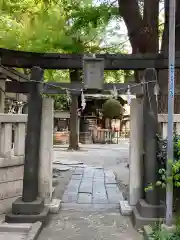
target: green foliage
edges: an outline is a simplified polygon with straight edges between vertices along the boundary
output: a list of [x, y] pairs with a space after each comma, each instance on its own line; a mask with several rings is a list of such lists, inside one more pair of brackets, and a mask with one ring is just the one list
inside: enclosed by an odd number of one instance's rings
[[118, 100], [114, 99], [109, 99], [104, 103], [103, 108], [103, 114], [105, 118], [113, 119], [117, 118], [115, 119], [121, 119], [123, 114], [123, 110], [122, 106]]
[[153, 189], [155, 186], [165, 188], [167, 183], [168, 182], [172, 182], [174, 187], [179, 189], [180, 185], [180, 136], [176, 134], [175, 133], [173, 143], [174, 141], [174, 160], [169, 160], [168, 163], [172, 168], [172, 172], [171, 176], [168, 176], [166, 169], [167, 149], [167, 140], [162, 140], [158, 135], [157, 138], [158, 147], [157, 150], [157, 160], [159, 164], [160, 167], [158, 171], [159, 175], [159, 180], [155, 183], [151, 183], [146, 189], [145, 187], [145, 191], [148, 191], [153, 190]]
[[[95, 5], [93, 0], [28, 0], [2, 0], [0, 3], [0, 47], [16, 50], [21, 50], [33, 52], [53, 52], [70, 53], [89, 52], [93, 53], [118, 52], [118, 53], [123, 51], [122, 47], [118, 45], [110, 46], [105, 46], [101, 43], [103, 42], [108, 23], [119, 15], [118, 8], [109, 3], [101, 3]], [[45, 70], [45, 81], [54, 81], [69, 82], [69, 72], [63, 70], [59, 71], [53, 70]], [[105, 82], [123, 82], [124, 76], [125, 76], [124, 71], [105, 72]], [[54, 96], [56, 104], [58, 108], [67, 106], [66, 95], [61, 96]], [[115, 34], [113, 28], [111, 28], [112, 32], [111, 37]]]
[[153, 240], [167, 240], [170, 239], [166, 237], [168, 237], [168, 234], [163, 230], [162, 230], [161, 226], [162, 222], [157, 222], [153, 224], [152, 227], [152, 233], [149, 234], [149, 237]]
[[156, 223], [152, 225], [152, 232], [153, 233], [149, 234], [150, 239], [155, 240], [179, 240], [180, 238], [180, 219], [178, 216], [176, 219], [175, 226], [175, 230], [172, 232], [168, 232], [164, 229], [162, 229], [162, 223], [161, 221]]
[[1, 15], [0, 20], [0, 29], [1, 33], [0, 46], [12, 49], [40, 52], [52, 52], [50, 51], [59, 52], [67, 52], [71, 53], [76, 52], [84, 52], [82, 51], [90, 52], [101, 51], [100, 46], [100, 42], [103, 37], [107, 24], [113, 16], [118, 14], [118, 10], [108, 4], [101, 4], [95, 7], [90, 0], [77, 1], [65, 0], [59, 0], [44, 4], [44, 1], [26, 0], [21, 1], [19, 0], [6, 0], [0, 2], [0, 11]]
[[60, 94], [62, 95], [53, 95], [52, 97], [54, 100], [54, 109], [57, 110], [68, 110], [69, 108], [69, 104], [67, 100], [67, 98], [65, 94]]

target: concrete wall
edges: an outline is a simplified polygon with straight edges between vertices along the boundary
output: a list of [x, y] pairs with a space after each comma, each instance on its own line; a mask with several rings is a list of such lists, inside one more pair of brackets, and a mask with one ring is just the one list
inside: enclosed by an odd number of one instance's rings
[[[168, 118], [167, 114], [158, 114], [158, 121], [160, 125], [160, 129], [161, 133], [163, 139], [166, 139], [167, 137], [167, 132], [168, 122]], [[174, 129], [175, 131], [179, 136], [180, 132], [180, 114], [174, 114], [173, 118], [174, 124]]]

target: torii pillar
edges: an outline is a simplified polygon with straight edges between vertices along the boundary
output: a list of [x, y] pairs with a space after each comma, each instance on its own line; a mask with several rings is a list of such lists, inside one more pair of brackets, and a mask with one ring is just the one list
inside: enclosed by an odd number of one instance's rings
[[14, 222], [25, 223], [33, 223], [38, 221], [45, 222], [46, 219], [49, 212], [49, 208], [44, 206], [44, 199], [38, 197], [38, 180], [39, 170], [40, 148], [41, 125], [42, 111], [42, 97], [39, 82], [43, 82], [43, 76], [44, 72], [41, 68], [37, 67], [32, 68], [31, 78], [32, 82], [30, 88], [29, 95], [28, 108], [28, 112], [27, 133], [25, 143], [25, 159], [24, 166], [23, 189], [22, 198], [18, 198], [12, 205], [12, 213], [8, 213], [5, 218], [5, 221], [10, 223]]
[[143, 134], [143, 158], [142, 175], [143, 179], [142, 194], [142, 198], [138, 202], [133, 210], [133, 222], [136, 229], [142, 228], [144, 225], [148, 225], [156, 221], [165, 216], [165, 206], [160, 204], [159, 192], [157, 188], [147, 192], [145, 192], [145, 188], [147, 188], [149, 184], [155, 184], [157, 180], [158, 172], [158, 164], [156, 156], [157, 152], [157, 143], [158, 123], [158, 114], [156, 97], [154, 91], [155, 82], [157, 78], [155, 69], [151, 68], [145, 70], [144, 81], [143, 114], [144, 123]]

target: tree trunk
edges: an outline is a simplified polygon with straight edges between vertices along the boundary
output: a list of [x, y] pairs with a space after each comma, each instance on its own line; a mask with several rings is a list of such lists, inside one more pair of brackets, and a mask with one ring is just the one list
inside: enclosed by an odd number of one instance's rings
[[[138, 3], [140, 1], [136, 0], [118, 0], [119, 4], [119, 8], [120, 14], [123, 18], [127, 28], [130, 42], [131, 44], [132, 49], [132, 53], [154, 53], [158, 52], [159, 46], [158, 27], [159, 5], [159, 0], [144, 0], [144, 4], [143, 15], [141, 15]], [[135, 71], [134, 73], [134, 77], [136, 81], [137, 82], [141, 82], [144, 72], [142, 71]]]
[[118, 0], [119, 4], [119, 8], [120, 14], [123, 18], [127, 28], [130, 41], [132, 48], [133, 53], [150, 53], [157, 52], [158, 48], [158, 24], [159, 4], [159, 0], [144, 0], [144, 7], [143, 16], [141, 15], [138, 3], [138, 0]]
[[[118, 0], [119, 4], [119, 9], [121, 17], [122, 16], [127, 27], [129, 37], [132, 48], [132, 53], [157, 53], [159, 49], [158, 42], [159, 44], [158, 28], [159, 20], [158, 22], [159, 10], [159, 0], [144, 0], [143, 14], [141, 14], [139, 9], [138, 0]], [[159, 73], [159, 79], [160, 92], [159, 101], [158, 112], [163, 113], [167, 113], [168, 83], [168, 70], [160, 70]], [[169, 10], [169, 0], [165, 0], [165, 20], [164, 29], [161, 48], [161, 52], [168, 54], [168, 48]], [[176, 89], [175, 94], [175, 104], [174, 108], [176, 113], [180, 113], [180, 76], [180, 70], [176, 68], [175, 75], [175, 85]], [[176, 51], [180, 51], [180, 0], [177, 0], [176, 15]], [[137, 82], [140, 82], [143, 74], [142, 70], [141, 72], [135, 72], [135, 78]]]

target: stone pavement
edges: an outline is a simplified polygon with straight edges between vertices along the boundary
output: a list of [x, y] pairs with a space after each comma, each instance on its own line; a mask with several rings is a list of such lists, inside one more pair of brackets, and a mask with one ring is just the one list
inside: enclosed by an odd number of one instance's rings
[[[125, 184], [128, 184], [128, 173], [129, 169], [126, 166], [128, 162], [128, 140], [125, 141], [121, 141], [120, 144], [94, 145], [82, 145], [80, 151], [67, 151], [65, 147], [57, 148], [54, 152], [54, 162], [67, 161], [68, 163], [72, 161], [78, 161], [83, 162], [83, 164], [74, 166], [68, 166], [72, 169], [70, 171], [61, 173], [58, 185], [55, 191], [56, 197], [62, 198], [62, 206], [59, 214], [53, 215], [50, 216], [50, 220], [39, 236], [38, 240], [57, 240], [61, 239], [66, 240], [122, 240], [141, 240], [141, 235], [133, 229], [130, 218], [120, 215], [119, 202], [122, 198], [122, 191], [121, 187], [116, 180], [117, 179]], [[53, 165], [58, 168], [58, 163]], [[69, 183], [67, 184], [66, 178], [68, 178]], [[65, 188], [62, 186], [65, 181]]]
[[119, 189], [112, 170], [106, 170], [100, 167], [84, 166], [76, 166], [73, 171], [71, 179], [64, 193], [62, 200], [62, 207], [58, 215], [52, 215], [49, 224], [44, 228], [39, 237], [38, 240], [57, 240], [61, 239], [66, 240], [84, 240], [85, 238], [88, 240], [121, 240], [140, 240], [141, 236], [133, 228], [129, 218], [121, 216], [119, 210], [119, 202], [122, 198], [122, 194]]
[[116, 182], [114, 173], [110, 170], [104, 170], [103, 168], [97, 167], [99, 168], [87, 166], [89, 167], [80, 166], [82, 167], [76, 167], [73, 173], [72, 172], [72, 177], [66, 190], [63, 195], [62, 202], [66, 203], [89, 204], [89, 207], [93, 208], [92, 207], [97, 204], [114, 204], [116, 208], [116, 206], [119, 202], [119, 201], [123, 199], [122, 194], [119, 189]]
[[128, 163], [129, 151], [129, 141], [127, 140], [122, 140], [117, 144], [90, 144], [80, 145], [80, 151], [67, 151], [68, 145], [67, 146], [61, 145], [61, 147], [55, 148], [54, 151], [54, 160], [57, 161], [64, 161], [68, 162], [75, 161], [80, 161], [84, 163], [84, 165], [98, 167], [96, 166], [100, 166], [106, 169], [112, 170], [116, 175], [120, 181], [124, 183], [126, 185], [128, 185], [129, 179], [129, 169], [126, 167]]

